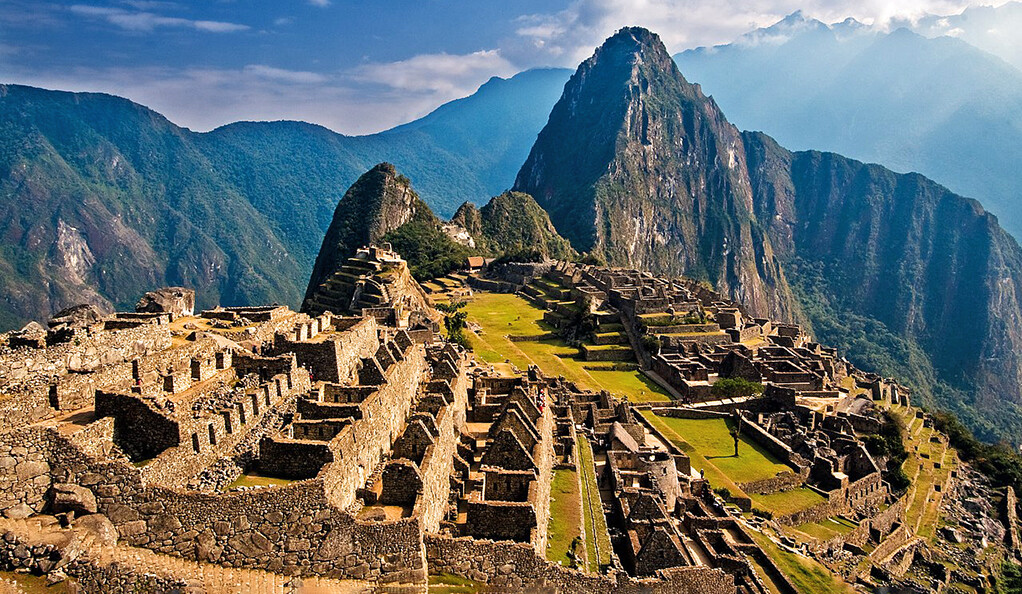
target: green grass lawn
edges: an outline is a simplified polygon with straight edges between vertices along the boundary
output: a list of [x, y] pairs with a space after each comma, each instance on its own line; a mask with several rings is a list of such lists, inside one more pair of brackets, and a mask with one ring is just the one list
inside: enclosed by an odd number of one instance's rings
[[457, 576], [442, 573], [428, 576], [428, 592], [432, 593], [453, 594], [470, 594], [480, 592], [490, 591], [484, 583], [471, 580]]
[[766, 536], [756, 531], [748, 531], [753, 538], [800, 592], [852, 593], [856, 591], [849, 585], [838, 579], [821, 564], [803, 556], [783, 550]]
[[739, 456], [734, 457], [734, 442], [730, 433], [731, 425], [730, 419], [686, 419], [666, 417], [660, 417], [661, 421], [688, 445], [687, 452], [695, 450], [710, 464], [717, 468], [732, 481], [736, 483], [744, 483], [772, 478], [779, 473], [792, 470], [746, 436], [741, 436], [739, 443]]
[[766, 495], [750, 494], [754, 507], [771, 512], [776, 518], [809, 508], [826, 501], [822, 495], [810, 489], [804, 487]]
[[850, 520], [840, 517], [832, 517], [816, 522], [802, 524], [794, 527], [795, 530], [811, 537], [823, 540], [828, 540], [836, 536], [846, 534], [855, 529], [858, 525]]
[[580, 360], [577, 349], [558, 339], [515, 342], [506, 339], [508, 335], [528, 336], [546, 333], [554, 330], [541, 320], [545, 311], [517, 295], [478, 292], [473, 300], [465, 306], [469, 321], [479, 324], [482, 329], [478, 335], [469, 332], [469, 339], [477, 358], [489, 363], [498, 363], [507, 359], [523, 370], [530, 364], [537, 364], [545, 374], [552, 376], [562, 375], [582, 388], [596, 391], [607, 390], [619, 397], [626, 397], [633, 402], [670, 400], [669, 395], [637, 370], [615, 370], [611, 369], [592, 371], [583, 368], [594, 364]]
[[582, 478], [583, 515], [585, 524], [589, 572], [597, 572], [599, 568], [611, 564], [611, 545], [595, 473], [595, 469], [592, 450], [586, 438], [579, 434], [576, 445], [578, 454], [577, 462]]
[[548, 526], [548, 545], [546, 556], [548, 560], [570, 567], [574, 566], [573, 560], [569, 555], [574, 539], [581, 535], [581, 505], [577, 472], [567, 469], [554, 470], [551, 486], [550, 515]]

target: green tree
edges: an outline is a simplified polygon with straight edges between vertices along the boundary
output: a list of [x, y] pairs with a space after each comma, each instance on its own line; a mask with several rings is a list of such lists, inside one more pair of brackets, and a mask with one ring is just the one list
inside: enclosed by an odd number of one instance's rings
[[467, 312], [463, 311], [466, 304], [465, 300], [447, 303], [440, 303], [435, 306], [437, 310], [444, 314], [444, 324], [448, 339], [466, 348], [470, 348], [470, 344], [464, 330], [467, 326]]
[[743, 378], [721, 378], [712, 385], [711, 392], [714, 397], [720, 399], [745, 397], [763, 393], [765, 387], [760, 383], [756, 382], [752, 382]]

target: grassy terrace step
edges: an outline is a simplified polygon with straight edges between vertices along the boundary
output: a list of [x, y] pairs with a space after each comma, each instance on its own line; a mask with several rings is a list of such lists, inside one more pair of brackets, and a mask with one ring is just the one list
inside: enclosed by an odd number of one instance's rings
[[451, 280], [443, 277], [438, 277], [431, 280], [431, 282], [445, 289], [452, 289], [460, 286], [460, 283]]
[[813, 538], [821, 540], [828, 540], [837, 536], [847, 534], [859, 526], [857, 523], [849, 519], [840, 516], [836, 516], [816, 522], [802, 524], [794, 527], [795, 530]]
[[628, 336], [623, 332], [601, 332], [595, 334], [593, 341], [595, 345], [625, 345], [629, 344]]
[[713, 488], [725, 488], [734, 496], [751, 498], [754, 507], [770, 512], [778, 517], [811, 507], [823, 501], [823, 497], [814, 491], [804, 488], [768, 495], [746, 494], [738, 484], [773, 478], [779, 473], [792, 470], [746, 436], [740, 436], [739, 457], [734, 456], [734, 442], [730, 433], [731, 427], [729, 419], [684, 419], [658, 416], [649, 411], [642, 411], [642, 415], [668, 439], [690, 456], [692, 470], [696, 475], [702, 470]]
[[[553, 376], [562, 375], [582, 388], [595, 391], [607, 390], [616, 396], [626, 398], [633, 402], [668, 401], [670, 396], [646, 376], [635, 369], [617, 370], [612, 363], [596, 363], [584, 361], [579, 355], [578, 349], [569, 346], [559, 339], [516, 343], [506, 339], [508, 335], [536, 335], [553, 331], [555, 327], [543, 321], [544, 315], [553, 317], [551, 312], [546, 312], [519, 295], [478, 292], [466, 308], [470, 321], [479, 324], [482, 329], [480, 334], [470, 333], [469, 337], [478, 358], [490, 363], [501, 363], [508, 359], [521, 369], [527, 369], [529, 364], [538, 364], [546, 374]], [[606, 367], [606, 369], [592, 370], [587, 367]]]
[[749, 531], [750, 535], [800, 592], [809, 593], [823, 592], [832, 593], [854, 593], [855, 591], [850, 585], [838, 579], [832, 574], [820, 563], [801, 555], [783, 549], [764, 534], [754, 531]]
[[554, 471], [551, 487], [550, 514], [548, 526], [548, 546], [545, 557], [549, 560], [573, 568], [574, 562], [570, 554], [574, 539], [581, 536], [582, 506], [578, 473], [570, 469], [559, 469]]
[[610, 566], [612, 549], [596, 476], [592, 449], [587, 439], [579, 434], [577, 438], [577, 463], [581, 476], [583, 512], [588, 566], [588, 570], [595, 573], [602, 567]]

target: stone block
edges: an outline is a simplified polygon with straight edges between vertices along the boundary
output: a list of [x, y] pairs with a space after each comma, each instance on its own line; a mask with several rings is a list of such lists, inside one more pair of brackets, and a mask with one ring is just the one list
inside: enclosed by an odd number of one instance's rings
[[102, 546], [115, 546], [118, 538], [118, 531], [112, 522], [105, 516], [101, 514], [91, 514], [75, 519], [74, 526], [85, 530], [93, 535], [95, 542]]
[[97, 513], [97, 504], [95, 496], [91, 490], [78, 485], [63, 483], [53, 484], [52, 493], [52, 509], [54, 513], [60, 513], [73, 512], [77, 515], [93, 514]]

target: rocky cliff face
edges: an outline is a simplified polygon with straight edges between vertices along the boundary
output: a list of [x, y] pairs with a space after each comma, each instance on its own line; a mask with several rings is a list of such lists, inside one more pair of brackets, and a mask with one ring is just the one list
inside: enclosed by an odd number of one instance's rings
[[625, 28], [606, 41], [573, 75], [516, 179], [515, 190], [529, 193], [548, 211], [556, 228], [577, 249], [603, 256], [612, 265], [633, 266], [665, 274], [682, 274], [708, 280], [755, 312], [790, 320], [799, 318], [798, 309], [766, 234], [753, 212], [753, 198], [741, 133], [725, 119], [715, 103], [681, 75], [659, 38], [643, 28]]
[[[922, 349], [925, 355], [924, 368], [933, 368], [933, 377], [910, 368], [918, 385], [943, 383], [962, 392], [989, 415], [1019, 412], [1005, 408], [1005, 399], [1022, 405], [1022, 249], [978, 202], [960, 197], [919, 174], [898, 175], [878, 165], [869, 165], [829, 153], [787, 151], [761, 133], [746, 133], [744, 138], [753, 179], [755, 210], [758, 220], [771, 221], [767, 232], [794, 283], [824, 292], [834, 308], [880, 321], [887, 331]], [[814, 324], [826, 335], [827, 320], [815, 319]]]
[[289, 271], [300, 268], [273, 225], [236, 190], [216, 175], [214, 164], [191, 143], [192, 134], [174, 125], [158, 114], [126, 100], [105, 95], [64, 93], [0, 84], [0, 329], [21, 326], [29, 316], [41, 319], [68, 305], [88, 302], [105, 309], [130, 308], [145, 290], [169, 284], [196, 288], [200, 306], [278, 301], [301, 290]]
[[380, 242], [389, 233], [418, 218], [436, 219], [432, 212], [413, 189], [408, 178], [398, 174], [394, 166], [385, 162], [377, 165], [361, 176], [347, 191], [338, 204], [316, 260], [306, 293], [305, 298], [310, 298], [322, 282], [336, 271], [361, 247]]

